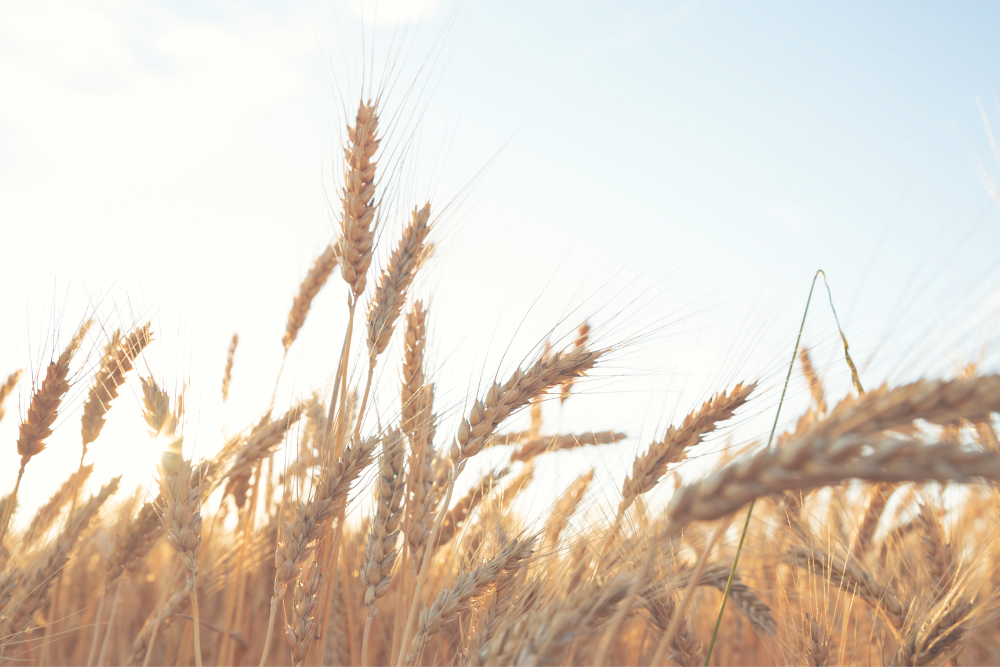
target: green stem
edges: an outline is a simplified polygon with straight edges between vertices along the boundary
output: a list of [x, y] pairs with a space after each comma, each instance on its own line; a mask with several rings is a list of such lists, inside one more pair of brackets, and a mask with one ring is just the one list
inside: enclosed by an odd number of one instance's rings
[[[705, 667], [708, 666], [721, 624], [728, 598], [735, 575], [755, 504], [755, 499], [750, 504], [736, 554], [727, 582], [719, 612], [705, 660]], [[766, 447], [771, 448], [778, 423], [782, 406], [784, 401], [800, 343], [816, 281], [822, 271], [820, 269], [814, 276], [805, 307], [797, 338], [795, 344], [775, 418]]]

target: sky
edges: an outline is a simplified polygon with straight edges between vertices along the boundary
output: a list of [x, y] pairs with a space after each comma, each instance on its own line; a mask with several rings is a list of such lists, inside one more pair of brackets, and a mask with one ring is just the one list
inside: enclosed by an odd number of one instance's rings
[[[3, 3], [0, 7], [0, 249], [0, 374], [27, 369], [0, 425], [0, 489], [12, 488], [18, 463], [14, 445], [33, 381], [85, 316], [98, 317], [47, 451], [27, 465], [22, 502], [29, 507], [45, 499], [79, 462], [79, 416], [102, 346], [113, 329], [151, 320], [156, 338], [138, 367], [175, 393], [186, 387], [185, 447], [200, 456], [257, 419], [274, 395], [278, 407], [328, 387], [347, 322], [346, 288], [337, 274], [317, 299], [301, 335], [282, 364], [281, 336], [296, 287], [335, 231], [343, 128], [362, 97], [381, 97], [386, 192], [392, 193], [374, 267], [382, 267], [410, 209], [431, 201], [436, 252], [413, 291], [432, 305], [432, 354], [445, 435], [473, 396], [529, 358], [549, 336], [558, 342], [589, 317], [597, 342], [616, 349], [567, 404], [545, 404], [546, 431], [622, 430], [630, 436], [622, 445], [546, 457], [538, 475], [559, 489], [592, 465], [599, 468], [597, 491], [612, 502], [634, 454], [712, 393], [746, 380], [762, 382], [750, 405], [700, 453], [767, 437], [813, 275], [821, 268], [865, 385], [951, 375], [969, 361], [995, 372], [1000, 216], [990, 189], [1000, 174], [986, 125], [1000, 126], [999, 9], [994, 3], [492, 2], [313, 0], [304, 2]], [[95, 485], [120, 472], [148, 488], [158, 454], [146, 438], [135, 376], [113, 405], [104, 434], [91, 448]], [[803, 337], [835, 400], [850, 392], [850, 378], [825, 290], [813, 299]], [[369, 430], [399, 415], [392, 398], [401, 351], [397, 340], [380, 366]], [[219, 389], [229, 338], [240, 333], [231, 398], [223, 407]], [[781, 423], [789, 423], [808, 404], [801, 376], [795, 372]], [[503, 459], [498, 449], [482, 465]]]

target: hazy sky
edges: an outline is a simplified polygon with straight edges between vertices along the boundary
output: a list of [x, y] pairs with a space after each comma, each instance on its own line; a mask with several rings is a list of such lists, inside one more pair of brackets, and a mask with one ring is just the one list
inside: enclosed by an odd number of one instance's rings
[[[84, 316], [96, 309], [102, 325], [86, 348], [98, 347], [112, 329], [152, 319], [157, 338], [140, 367], [173, 390], [189, 383], [187, 446], [206, 453], [218, 444], [220, 429], [241, 429], [266, 409], [281, 361], [281, 338], [292, 297], [313, 259], [333, 236], [343, 118], [381, 81], [397, 206], [388, 215], [376, 263], [381, 267], [410, 207], [429, 200], [438, 215], [438, 252], [415, 294], [432, 300], [434, 354], [447, 434], [466, 399], [499, 372], [505, 375], [550, 333], [564, 335], [589, 315], [603, 343], [638, 334], [564, 409], [546, 406], [548, 428], [626, 430], [632, 438], [623, 446], [575, 457], [558, 455], [561, 486], [586, 465], [599, 464], [611, 496], [632, 453], [712, 392], [759, 377], [765, 388], [747, 411], [738, 439], [766, 436], [812, 275], [823, 268], [866, 384], [950, 372], [969, 359], [993, 370], [1000, 216], [985, 183], [999, 173], [978, 103], [999, 131], [1000, 8], [994, 3], [805, 3], [387, 2], [310, 2], [289, 3], [195, 2], [1, 3], [0, 16], [0, 374], [29, 369], [0, 429], [0, 490], [14, 484], [17, 418], [25, 412], [32, 379]], [[338, 273], [321, 297], [285, 363], [278, 404], [323, 388], [334, 367], [346, 321], [345, 289]], [[119, 469], [148, 484], [151, 461], [134, 382], [124, 389], [93, 452], [103, 480]], [[49, 450], [28, 466], [27, 505], [44, 497], [77, 466], [80, 413], [96, 354], [71, 392]], [[848, 391], [848, 377], [824, 292], [814, 305], [805, 336], [836, 398]], [[389, 398], [400, 353], [395, 345], [380, 376], [379, 419], [390, 422], [399, 409]], [[232, 398], [224, 413], [217, 394], [231, 333], [240, 333]], [[786, 415], [791, 420], [804, 400], [799, 382]]]

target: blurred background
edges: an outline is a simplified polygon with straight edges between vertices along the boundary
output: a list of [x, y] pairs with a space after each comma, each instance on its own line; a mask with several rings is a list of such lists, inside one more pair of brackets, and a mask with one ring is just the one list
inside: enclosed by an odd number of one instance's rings
[[[19, 500], [28, 508], [42, 502], [79, 463], [79, 415], [104, 344], [113, 330], [152, 320], [155, 338], [138, 367], [175, 393], [186, 388], [185, 447], [196, 456], [211, 454], [224, 437], [257, 421], [275, 395], [278, 408], [329, 386], [347, 321], [346, 288], [337, 271], [319, 297], [282, 367], [282, 333], [297, 287], [337, 226], [343, 131], [362, 98], [379, 97], [383, 112], [382, 185], [391, 196], [372, 272], [383, 266], [411, 207], [431, 201], [437, 251], [411, 294], [430, 302], [432, 354], [445, 442], [471, 398], [535, 354], [547, 338], [562, 346], [588, 317], [599, 345], [624, 342], [567, 403], [546, 402], [544, 433], [616, 429], [630, 437], [619, 445], [549, 455], [538, 463], [542, 503], [589, 466], [599, 469], [594, 493], [613, 504], [633, 455], [711, 394], [759, 378], [757, 397], [683, 469], [695, 473], [725, 446], [767, 438], [814, 272], [824, 268], [841, 323], [865, 386], [955, 373], [968, 361], [996, 370], [1000, 229], [995, 183], [1000, 172], [987, 124], [1000, 125], [998, 80], [1000, 9], [995, 3], [955, 3], [493, 2], [310, 0], [296, 3], [206, 2], [3, 2], [0, 17], [0, 375], [26, 369], [0, 426], [0, 493], [8, 493], [17, 474], [16, 433], [36, 379], [85, 317], [97, 316], [48, 449], [28, 465]], [[87, 460], [98, 463], [92, 485], [124, 471], [125, 483], [151, 485], [158, 455], [144, 432], [139, 384], [133, 372]], [[850, 375], [825, 290], [817, 289], [803, 335], [833, 401], [850, 392]], [[384, 357], [366, 430], [397, 418], [398, 339]], [[793, 424], [809, 397], [797, 368], [781, 420]], [[230, 400], [223, 406], [219, 389], [231, 334], [239, 333]], [[510, 453], [497, 447], [481, 457], [488, 466]]]

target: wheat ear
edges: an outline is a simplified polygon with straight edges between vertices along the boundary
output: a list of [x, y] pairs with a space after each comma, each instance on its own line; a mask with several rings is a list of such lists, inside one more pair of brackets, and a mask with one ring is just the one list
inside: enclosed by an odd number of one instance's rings
[[918, 518], [921, 529], [921, 544], [925, 553], [928, 566], [932, 576], [939, 588], [936, 595], [940, 596], [947, 592], [950, 586], [948, 575], [952, 568], [952, 549], [946, 538], [944, 528], [935, 510], [925, 503], [920, 505], [920, 514]]
[[545, 544], [552, 549], [558, 542], [562, 532], [568, 524], [570, 518], [575, 512], [594, 477], [594, 469], [583, 474], [573, 481], [559, 499], [557, 500], [545, 529]]
[[617, 514], [622, 515], [634, 501], [636, 497], [650, 491], [667, 471], [667, 465], [685, 460], [688, 449], [700, 443], [705, 435], [714, 431], [718, 423], [730, 419], [736, 410], [746, 402], [756, 386], [755, 382], [746, 385], [738, 383], [727, 396], [724, 391], [707, 401], [699, 409], [687, 415], [679, 428], [671, 426], [662, 440], [652, 444], [646, 453], [636, 457], [631, 474], [626, 479], [622, 488], [623, 497]]
[[681, 488], [668, 505], [666, 534], [675, 534], [692, 521], [717, 519], [762, 496], [793, 489], [811, 490], [849, 479], [898, 482], [911, 481], [968, 481], [978, 478], [990, 480], [1000, 479], [1000, 455], [990, 452], [966, 451], [955, 445], [929, 445], [922, 442], [891, 438], [879, 439], [845, 436], [830, 442], [804, 442], [773, 451], [765, 450], [717, 471], [704, 479]]
[[224, 404], [228, 399], [232, 376], [232, 372], [234, 361], [234, 356], [239, 342], [239, 338], [238, 334], [234, 333], [228, 350], [226, 363], [223, 378], [221, 392]]
[[[601, 431], [599, 432], [585, 432], [577, 434], [568, 434], [553, 436], [543, 436], [522, 442], [516, 450], [511, 455], [511, 462], [520, 461], [526, 462], [543, 454], [554, 451], [574, 448], [591, 445], [613, 444], [622, 441], [628, 436], [624, 433], [612, 431]], [[519, 432], [512, 434], [502, 434], [493, 438], [493, 444], [510, 444], [520, 439], [515, 437], [512, 441], [510, 436], [520, 436]]]
[[827, 406], [825, 398], [825, 394], [822, 382], [814, 368], [809, 351], [804, 345], [800, 350], [799, 357], [803, 373], [806, 378], [813, 400], [815, 408], [819, 414], [824, 414], [827, 412]]
[[[446, 508], [451, 499], [455, 480], [464, 468], [469, 458], [480, 452], [486, 442], [494, 433], [496, 429], [510, 414], [528, 404], [531, 400], [572, 377], [579, 377], [594, 367], [598, 361], [608, 350], [591, 351], [581, 347], [568, 352], [542, 356], [526, 370], [517, 369], [504, 384], [494, 383], [483, 400], [477, 400], [469, 414], [459, 425], [457, 434], [450, 450], [451, 469], [441, 507]], [[425, 549], [412, 600], [403, 633], [402, 646], [406, 646], [409, 641], [422, 588], [431, 559], [433, 549]], [[428, 541], [430, 545], [434, 543], [441, 524], [441, 513], [435, 520]]]
[[371, 364], [385, 350], [390, 340], [395, 324], [406, 298], [406, 294], [420, 264], [426, 257], [428, 250], [426, 239], [431, 229], [429, 222], [430, 204], [426, 203], [421, 209], [414, 208], [409, 224], [405, 227], [402, 237], [390, 257], [387, 267], [382, 273], [377, 287], [372, 299], [367, 319], [368, 347]]
[[81, 457], [81, 464], [89, 445], [97, 439], [105, 423], [105, 416], [110, 407], [111, 401], [118, 396], [118, 392], [125, 379], [125, 374], [133, 368], [133, 361], [152, 340], [150, 323], [133, 331], [129, 336], [119, 340], [107, 351], [85, 403], [81, 424], [83, 451]]
[[[770, 608], [748, 585], [740, 581], [738, 576], [734, 575], [733, 580], [729, 585], [728, 597], [737, 604], [756, 632], [762, 636], [774, 635], [777, 625]], [[729, 576], [729, 567], [725, 566], [709, 567], [702, 576], [699, 584], [714, 587], [725, 595]]]
[[418, 658], [427, 642], [439, 631], [444, 624], [456, 620], [460, 613], [469, 608], [472, 600], [484, 595], [500, 583], [503, 579], [512, 575], [530, 559], [535, 538], [514, 539], [494, 557], [471, 571], [459, 574], [452, 586], [441, 591], [434, 603], [421, 613], [418, 631], [414, 637], [406, 661], [411, 664]]
[[192, 467], [190, 460], [183, 459], [181, 450], [182, 440], [177, 438], [162, 455], [158, 481], [161, 501], [158, 508], [168, 543], [179, 555], [187, 571], [187, 587], [191, 600], [195, 659], [198, 667], [202, 666], [200, 635], [200, 622], [197, 593], [198, 561], [202, 541], [201, 494], [201, 469]]
[[869, 549], [876, 531], [889, 499], [895, 489], [894, 485], [886, 483], [879, 483], [872, 486], [867, 507], [859, 528], [854, 547], [853, 554], [854, 559], [860, 560]]
[[439, 549], [450, 542], [458, 532], [471, 513], [480, 503], [496, 482], [503, 478], [509, 472], [509, 468], [505, 468], [485, 473], [453, 507], [444, 515], [435, 548]]
[[493, 434], [498, 426], [512, 413], [525, 406], [533, 399], [569, 379], [579, 377], [591, 369], [606, 350], [591, 351], [581, 347], [565, 353], [557, 353], [541, 358], [526, 370], [517, 369], [504, 384], [494, 383], [483, 400], [477, 400], [467, 417], [460, 423], [451, 454], [457, 473], [461, 471], [468, 459], [481, 451], [485, 443]]
[[342, 202], [341, 235], [337, 248], [341, 263], [343, 277], [350, 287], [355, 299], [363, 293], [366, 285], [366, 274], [371, 262], [374, 237], [373, 225], [376, 209], [375, 198], [375, 184], [376, 162], [373, 158], [381, 140], [377, 137], [378, 117], [374, 104], [361, 102], [359, 106], [354, 126], [348, 126], [348, 143], [344, 150], [346, 166]]
[[27, 462], [45, 449], [45, 440], [52, 432], [52, 427], [57, 417], [60, 404], [69, 387], [69, 368], [71, 360], [80, 346], [93, 320], [88, 320], [83, 323], [59, 357], [48, 365], [45, 376], [41, 384], [33, 393], [26, 418], [20, 423], [17, 451], [21, 458], [17, 479], [0, 526], [0, 547], [2, 547], [19, 487]]
[[[574, 342], [574, 347], [585, 347], [589, 339], [589, 335], [591, 330], [589, 323], [585, 320], [578, 328], [578, 336]], [[569, 398], [573, 383], [573, 378], [563, 382], [560, 388], [560, 404], [563, 404]]]
[[250, 487], [250, 480], [254, 470], [263, 459], [271, 454], [272, 450], [282, 442], [287, 432], [300, 419], [306, 404], [297, 404], [279, 419], [271, 420], [266, 414], [252, 430], [246, 441], [236, 452], [235, 459], [228, 473], [224, 495], [232, 495], [237, 508], [242, 509], [245, 504]]
[[51, 526], [71, 497], [79, 487], [83, 485], [93, 471], [93, 463], [77, 470], [66, 480], [52, 496], [47, 503], [41, 506], [36, 512], [25, 534], [25, 542], [30, 542], [44, 534]]
[[296, 580], [290, 623], [286, 625], [286, 631], [291, 649], [292, 662], [295, 667], [302, 667], [305, 663], [310, 644], [315, 633], [316, 616], [322, 569], [320, 565], [313, 558], [301, 570]]
[[895, 594], [888, 588], [880, 585], [864, 570], [854, 563], [844, 562], [826, 555], [816, 548], [797, 546], [790, 550], [787, 557], [790, 562], [806, 568], [811, 572], [819, 572], [834, 585], [840, 586], [846, 583], [870, 606], [878, 612], [896, 632], [903, 627], [906, 610]]
[[365, 561], [360, 570], [360, 579], [366, 587], [365, 602], [368, 611], [362, 645], [362, 665], [367, 665], [368, 642], [372, 620], [378, 611], [377, 600], [385, 595], [392, 580], [391, 574], [397, 555], [396, 545], [403, 517], [402, 506], [404, 491], [404, 479], [403, 471], [405, 439], [400, 429], [389, 429], [382, 441], [382, 452], [379, 464], [379, 475], [376, 486], [377, 494], [375, 515], [372, 520], [365, 547]]
[[[289, 313], [285, 333], [282, 341], [286, 353], [297, 337], [299, 331], [303, 325], [310, 309], [312, 302], [326, 283], [338, 263], [338, 259], [335, 247], [331, 244], [318, 256], [306, 277], [301, 283], [298, 295], [294, 298], [292, 307]], [[235, 341], [231, 348], [235, 349]]]
[[314, 489], [312, 498], [307, 502], [299, 502], [295, 508], [293, 522], [286, 522], [284, 531], [275, 551], [275, 562], [276, 570], [270, 608], [270, 614], [261, 661], [262, 666], [269, 654], [270, 644], [277, 607], [307, 556], [313, 551], [313, 545], [322, 535], [324, 526], [336, 515], [341, 502], [345, 500], [352, 484], [370, 462], [379, 439], [372, 437], [348, 447], [341, 458], [324, 469], [320, 480]]

